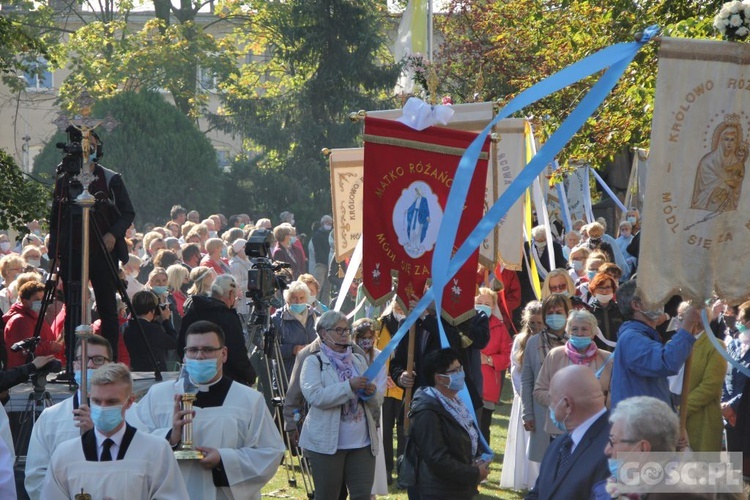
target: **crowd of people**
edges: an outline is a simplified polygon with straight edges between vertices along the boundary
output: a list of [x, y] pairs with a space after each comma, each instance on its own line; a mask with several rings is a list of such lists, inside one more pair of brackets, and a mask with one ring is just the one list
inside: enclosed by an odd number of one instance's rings
[[[4, 326], [0, 358], [4, 371], [0, 390], [6, 390], [54, 359], [71, 362], [78, 378], [87, 369], [89, 402], [78, 393], [43, 412], [32, 431], [26, 464], [25, 489], [32, 498], [66, 498], [84, 488], [102, 496], [142, 498], [256, 498], [280, 464], [285, 447], [301, 448], [312, 472], [316, 498], [366, 499], [387, 493], [393, 481], [413, 498], [472, 498], [483, 481], [497, 481], [504, 488], [529, 491], [528, 498], [579, 498], [616, 492], [611, 485], [617, 451], [748, 451], [750, 411], [744, 373], [721, 357], [707, 336], [715, 336], [735, 361], [750, 367], [750, 304], [713, 303], [711, 331], [704, 331], [697, 308], [674, 297], [665, 308], [645, 303], [637, 282], [640, 213], [630, 209], [617, 227], [618, 235], [608, 235], [606, 221], [576, 221], [570, 231], [535, 226], [520, 270], [478, 267], [474, 316], [458, 325], [451, 324], [431, 305], [416, 322], [413, 354], [405, 337], [373, 379], [363, 377], [413, 306], [394, 298], [381, 308], [362, 301], [357, 279], [349, 290], [340, 290], [344, 264], [333, 259], [332, 218], [325, 214], [308, 237], [296, 230], [294, 214], [286, 211], [275, 220], [217, 214], [205, 218], [176, 204], [163, 224], [124, 229], [127, 258], [120, 261], [118, 278], [127, 297], [117, 297], [117, 334], [88, 337], [86, 360], [66, 336], [62, 289], [42, 308], [53, 254], [37, 221], [16, 247], [0, 233], [0, 305]], [[248, 325], [253, 307], [245, 295], [252, 263], [245, 252], [248, 241], [259, 230], [269, 232], [272, 259], [290, 264], [281, 272], [287, 285], [271, 302], [271, 322], [277, 335], [285, 396], [282, 421], [275, 422], [262, 395], [251, 388], [263, 382], [250, 360], [254, 345]], [[180, 364], [200, 390], [192, 411], [179, 406], [172, 382], [156, 383], [139, 402], [134, 400], [130, 371], [177, 370]], [[503, 458], [502, 475], [492, 476], [492, 430], [506, 379], [510, 378], [513, 397]], [[175, 462], [171, 451], [181, 445], [182, 427], [190, 420], [200, 460]], [[10, 347], [32, 335], [41, 310], [46, 310], [34, 359]], [[678, 409], [688, 413], [684, 434], [675, 423]], [[341, 312], [331, 309], [338, 293], [348, 298]], [[4, 439], [0, 457], [13, 455], [13, 443]], [[96, 318], [98, 306], [95, 287], [90, 304]], [[440, 321], [450, 346], [440, 345]], [[94, 323], [94, 333], [101, 333], [103, 316]], [[149, 450], [147, 457], [134, 454], [133, 449]]]

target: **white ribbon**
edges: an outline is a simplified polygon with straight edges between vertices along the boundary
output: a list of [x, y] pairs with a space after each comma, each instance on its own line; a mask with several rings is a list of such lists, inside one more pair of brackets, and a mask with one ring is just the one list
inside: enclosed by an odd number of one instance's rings
[[402, 116], [395, 120], [404, 124], [413, 129], [421, 131], [433, 125], [438, 124], [446, 125], [455, 112], [451, 106], [443, 105], [431, 105], [415, 97], [410, 97], [407, 101], [402, 110]]

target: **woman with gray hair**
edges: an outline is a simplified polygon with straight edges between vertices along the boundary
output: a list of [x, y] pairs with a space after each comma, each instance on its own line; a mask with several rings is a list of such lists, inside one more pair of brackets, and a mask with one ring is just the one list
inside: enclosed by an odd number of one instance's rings
[[315, 328], [316, 312], [309, 304], [310, 291], [306, 284], [300, 281], [293, 281], [283, 293], [285, 302], [284, 306], [275, 312], [271, 319], [276, 330], [287, 379], [291, 375], [297, 353], [313, 341], [316, 337]]
[[375, 472], [375, 457], [378, 447], [378, 434], [376, 429], [383, 395], [377, 390], [375, 385], [362, 376], [367, 368], [367, 363], [363, 356], [352, 352], [351, 330], [346, 316], [338, 311], [328, 311], [319, 318], [316, 325], [316, 331], [320, 338], [321, 351], [307, 357], [303, 364], [300, 379], [301, 390], [310, 408], [303, 425], [299, 443], [311, 463], [316, 499], [338, 498], [342, 483], [346, 485], [351, 500], [369, 500]]
[[[535, 384], [533, 393], [535, 401], [544, 406], [549, 406], [552, 400], [549, 391], [552, 377], [562, 368], [574, 364], [587, 366], [593, 370], [599, 380], [607, 402], [611, 377], [612, 365], [610, 361], [611, 353], [597, 348], [593, 340], [597, 330], [597, 320], [595, 316], [586, 310], [574, 310], [569, 311], [566, 327], [568, 339], [565, 345], [552, 349], [545, 359]], [[567, 432], [564, 428], [558, 427], [548, 414], [545, 424], [545, 432], [555, 436]]]

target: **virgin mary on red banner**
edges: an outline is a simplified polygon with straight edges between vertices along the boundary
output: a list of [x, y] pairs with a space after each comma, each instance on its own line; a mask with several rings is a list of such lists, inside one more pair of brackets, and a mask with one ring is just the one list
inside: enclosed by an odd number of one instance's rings
[[[376, 304], [382, 304], [389, 296], [392, 289], [391, 276], [398, 278], [397, 294], [403, 305], [408, 304], [410, 299], [421, 295], [431, 274], [430, 267], [448, 194], [461, 156], [476, 135], [472, 133], [436, 127], [416, 131], [398, 122], [367, 117], [365, 122], [364, 187], [364, 229], [363, 282], [369, 298]], [[477, 252], [445, 288], [443, 315], [455, 322], [460, 322], [472, 315], [474, 310], [475, 274], [477, 266]], [[460, 245], [483, 215], [483, 207], [489, 142], [484, 147], [462, 216], [456, 243]]]

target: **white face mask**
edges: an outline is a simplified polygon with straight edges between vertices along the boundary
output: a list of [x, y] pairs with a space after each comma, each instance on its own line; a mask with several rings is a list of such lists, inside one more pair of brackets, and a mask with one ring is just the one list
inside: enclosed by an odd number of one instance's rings
[[605, 305], [609, 303], [612, 299], [613, 298], [613, 294], [595, 294], [595, 297], [598, 302]]
[[5, 252], [9, 251], [10, 247], [10, 243], [8, 242], [0, 242], [0, 250], [4, 252]]

